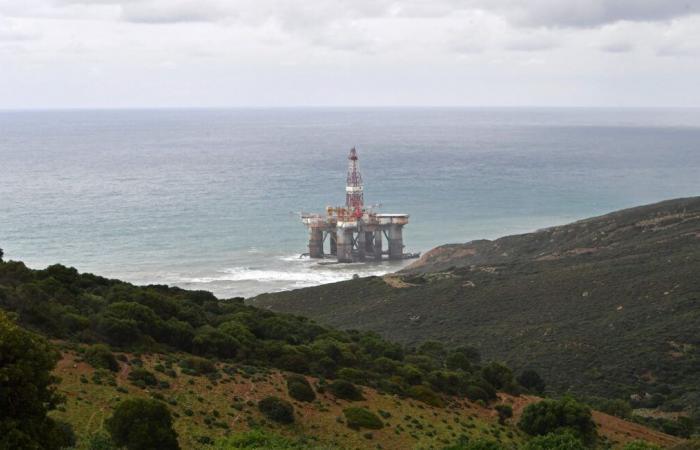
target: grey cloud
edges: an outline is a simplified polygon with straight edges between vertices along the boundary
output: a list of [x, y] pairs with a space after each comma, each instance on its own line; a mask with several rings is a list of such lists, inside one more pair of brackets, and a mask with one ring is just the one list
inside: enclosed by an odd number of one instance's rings
[[634, 46], [628, 42], [613, 42], [609, 43], [599, 46], [600, 50], [611, 53], [628, 53], [634, 50]]
[[501, 13], [516, 25], [548, 27], [595, 27], [621, 21], [661, 21], [700, 13], [700, 4], [692, 0], [531, 0], [527, 1], [513, 0], [496, 0], [491, 2], [482, 1], [481, 7]]
[[540, 36], [525, 36], [520, 38], [511, 40], [505, 47], [507, 50], [516, 51], [522, 51], [527, 52], [548, 50], [557, 47], [556, 41], [552, 38]]
[[156, 24], [163, 23], [204, 22], [209, 22], [220, 20], [225, 13], [214, 4], [203, 5], [202, 2], [190, 1], [171, 2], [136, 2], [126, 3], [122, 5], [122, 17], [125, 21], [137, 23], [152, 23]]
[[694, 45], [684, 45], [668, 44], [657, 48], [656, 53], [658, 56], [667, 57], [688, 56], [692, 56], [694, 57], [700, 55], [700, 46]]

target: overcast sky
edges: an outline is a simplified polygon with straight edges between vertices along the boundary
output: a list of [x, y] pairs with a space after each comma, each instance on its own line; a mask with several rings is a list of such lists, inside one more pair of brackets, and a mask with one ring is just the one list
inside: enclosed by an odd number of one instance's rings
[[224, 106], [381, 105], [509, 106], [700, 106], [700, 0], [159, 0], [0, 0], [0, 108]]

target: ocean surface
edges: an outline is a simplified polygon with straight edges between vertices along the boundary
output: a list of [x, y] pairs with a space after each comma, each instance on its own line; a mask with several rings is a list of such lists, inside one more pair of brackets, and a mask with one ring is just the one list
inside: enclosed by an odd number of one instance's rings
[[525, 232], [622, 208], [675, 197], [700, 195], [700, 109], [349, 109], [116, 110], [80, 111], [0, 111], [0, 245], [7, 259], [22, 260], [35, 269], [59, 262], [86, 271], [142, 284], [155, 283], [210, 290], [222, 297], [251, 296], [262, 292], [284, 290], [398, 270], [403, 263], [321, 265], [298, 256], [307, 250], [307, 232], [297, 216], [300, 211], [323, 211], [326, 206], [343, 204], [348, 149], [358, 147], [367, 203], [382, 203], [381, 212], [410, 213], [411, 221], [404, 233], [407, 251], [425, 251], [437, 245]]

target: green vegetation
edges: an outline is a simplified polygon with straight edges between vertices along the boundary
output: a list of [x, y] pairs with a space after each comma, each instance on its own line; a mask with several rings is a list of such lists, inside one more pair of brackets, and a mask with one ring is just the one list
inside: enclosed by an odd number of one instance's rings
[[154, 374], [146, 369], [140, 368], [135, 368], [130, 371], [128, 375], [128, 379], [133, 383], [139, 387], [154, 386], [158, 385], [158, 381]]
[[[387, 338], [414, 347], [429, 339], [450, 344], [448, 350], [466, 345], [475, 346], [486, 358], [502, 361], [521, 375], [517, 379], [530, 392], [540, 393], [545, 385], [525, 371], [536, 370], [550, 393], [631, 400], [632, 408], [658, 408], [668, 411], [700, 412], [700, 391], [696, 380], [700, 369], [700, 310], [697, 306], [700, 283], [700, 196], [640, 207], [527, 234], [438, 247], [395, 276], [368, 278], [255, 297], [249, 303], [286, 313], [303, 314], [327, 325], [374, 331]], [[456, 367], [456, 355], [445, 368]], [[478, 399], [480, 391], [469, 396]]]
[[541, 436], [554, 433], [568, 432], [589, 445], [596, 440], [596, 426], [592, 419], [590, 408], [571, 398], [564, 398], [560, 400], [544, 400], [530, 405], [525, 408], [517, 425], [527, 433], [534, 436]]
[[361, 391], [352, 383], [343, 379], [334, 381], [328, 385], [328, 389], [334, 396], [338, 398], [352, 401], [356, 401], [363, 400], [364, 398]]
[[331, 450], [331, 447], [320, 446], [315, 444], [304, 438], [292, 439], [258, 429], [243, 433], [238, 433], [219, 441], [211, 447], [214, 450], [323, 450]]
[[184, 373], [192, 375], [206, 375], [214, 373], [217, 371], [216, 366], [211, 360], [204, 358], [193, 356], [182, 359], [179, 364], [182, 369]]
[[517, 378], [517, 382], [523, 387], [527, 390], [533, 393], [538, 394], [543, 394], [546, 386], [545, 382], [539, 374], [535, 371], [531, 369], [525, 369]]
[[[154, 448], [189, 448], [269, 448], [273, 449], [370, 448], [400, 445], [404, 448], [441, 448], [458, 439], [458, 449], [518, 449], [528, 437], [508, 419], [512, 412], [504, 404], [495, 410], [488, 404], [496, 399], [496, 389], [517, 393], [536, 391], [536, 384], [519, 385], [511, 370], [503, 364], [483, 362], [476, 348], [464, 345], [444, 346], [445, 339], [406, 347], [385, 341], [373, 332], [338, 331], [299, 317], [276, 313], [245, 305], [240, 299], [220, 300], [205, 292], [194, 292], [160, 286], [137, 287], [115, 280], [109, 280], [57, 265], [41, 270], [31, 270], [17, 262], [1, 262], [0, 267], [0, 308], [13, 310], [20, 324], [56, 339], [63, 358], [55, 372], [61, 376], [60, 390], [67, 394], [67, 403], [51, 413], [43, 431], [54, 447], [38, 444], [33, 448], [55, 448], [72, 444], [79, 450]], [[16, 419], [4, 417], [0, 424], [4, 431]], [[642, 434], [619, 435], [615, 436], [623, 443]], [[0, 447], [6, 443], [2, 439], [16, 439], [12, 433], [0, 435]], [[51, 346], [40, 340], [45, 355], [51, 355]], [[349, 407], [347, 401], [362, 401], [361, 408]], [[24, 448], [22, 442], [8, 441], [16, 448]], [[506, 395], [502, 402], [520, 404]], [[7, 364], [0, 352], [0, 371]], [[47, 400], [43, 414], [54, 406]], [[129, 405], [131, 401], [146, 402], [140, 406]], [[76, 438], [67, 423], [75, 425]], [[157, 433], [146, 433], [146, 424]], [[355, 434], [348, 427], [365, 430]], [[54, 366], [56, 354], [46, 366]], [[667, 437], [658, 442], [677, 442]]]
[[526, 444], [523, 450], [586, 450], [586, 447], [581, 440], [570, 433], [566, 432], [557, 432], [555, 433], [549, 433], [545, 435], [535, 437]]
[[269, 419], [282, 424], [289, 424], [294, 422], [294, 408], [292, 404], [277, 397], [272, 396], [262, 399], [258, 404], [258, 409]]
[[288, 393], [291, 397], [297, 400], [305, 402], [311, 402], [316, 399], [316, 395], [308, 380], [303, 376], [295, 374], [292, 374], [286, 377]]
[[50, 374], [59, 358], [57, 353], [46, 340], [17, 326], [6, 313], [0, 310], [0, 449], [57, 449], [71, 444], [72, 430], [46, 416], [48, 411], [54, 408], [62, 401], [56, 393], [54, 384], [57, 380]]
[[173, 429], [171, 415], [167, 407], [161, 402], [155, 400], [139, 399], [129, 399], [119, 404], [112, 417], [105, 422], [106, 428], [109, 432], [113, 441], [119, 446], [124, 447], [129, 450], [150, 450], [154, 449], [167, 450], [179, 450], [177, 435]]
[[107, 345], [101, 344], [96, 344], [91, 346], [90, 346], [85, 350], [84, 357], [89, 364], [96, 368], [101, 368], [116, 372], [119, 370], [119, 365], [115, 357]]
[[625, 445], [621, 450], [662, 450], [658, 446], [647, 443], [643, 441], [635, 441]]
[[[49, 337], [92, 344], [98, 342], [109, 344], [118, 351], [179, 351], [192, 354], [181, 359], [179, 364], [184, 374], [212, 376], [218, 371], [211, 358], [254, 366], [275, 368], [328, 379], [337, 379], [328, 386], [330, 392], [342, 399], [361, 400], [361, 390], [353, 384], [372, 387], [384, 392], [404, 396], [416, 395], [417, 399], [433, 405], [442, 404], [438, 394], [467, 395], [487, 402], [495, 398], [495, 390], [501, 386], [512, 393], [518, 390], [508, 369], [500, 365], [488, 365], [481, 369], [479, 354], [471, 346], [448, 350], [439, 342], [425, 342], [418, 350], [409, 350], [369, 332], [341, 331], [319, 325], [303, 317], [280, 314], [245, 305], [241, 298], [219, 300], [210, 293], [156, 285], [139, 287], [89, 274], [80, 274], [73, 268], [55, 265], [42, 270], [30, 270], [20, 262], [0, 262], [0, 307], [15, 312], [23, 326], [40, 331]], [[85, 360], [95, 367], [117, 370], [119, 366], [108, 346], [99, 343], [85, 351]], [[138, 387], [165, 385], [169, 382], [138, 368], [132, 368], [128, 377]], [[155, 369], [171, 378], [177, 375], [171, 366], [161, 366]], [[301, 393], [302, 388], [292, 387], [296, 394], [310, 398], [309, 392]]]
[[499, 422], [501, 425], [505, 424], [506, 420], [513, 416], [513, 410], [511, 406], [504, 404], [499, 404], [501, 405], [496, 405], [495, 409], [496, 409], [499, 418]]
[[480, 439], [473, 441], [468, 440], [470, 439], [461, 439], [457, 444], [450, 446], [444, 448], [444, 450], [506, 450], [506, 447], [495, 441], [490, 440]]
[[346, 423], [350, 428], [357, 430], [362, 428], [373, 429], [381, 429], [384, 425], [380, 418], [372, 412], [364, 408], [356, 407], [352, 407], [342, 410], [345, 417]]

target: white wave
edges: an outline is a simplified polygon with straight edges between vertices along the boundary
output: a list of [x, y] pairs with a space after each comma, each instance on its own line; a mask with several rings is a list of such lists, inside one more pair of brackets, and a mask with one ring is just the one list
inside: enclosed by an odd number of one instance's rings
[[[246, 267], [236, 267], [221, 271], [221, 275], [200, 277], [184, 278], [180, 279], [179, 282], [188, 283], [202, 283], [241, 282], [278, 283], [288, 284], [291, 288], [298, 287], [303, 287], [336, 282], [351, 279], [355, 272], [351, 271], [331, 270], [314, 270], [296, 271], [274, 270], [258, 269]], [[388, 272], [388, 270], [382, 270], [380, 271], [371, 271], [359, 273], [361, 276], [382, 275]]]

